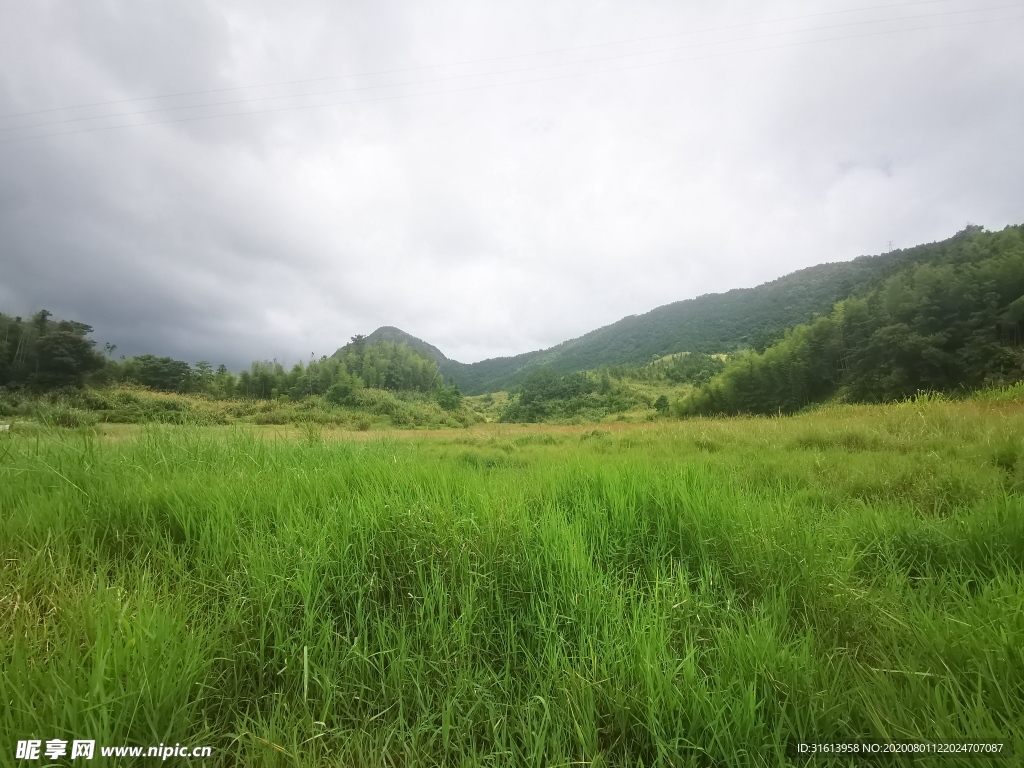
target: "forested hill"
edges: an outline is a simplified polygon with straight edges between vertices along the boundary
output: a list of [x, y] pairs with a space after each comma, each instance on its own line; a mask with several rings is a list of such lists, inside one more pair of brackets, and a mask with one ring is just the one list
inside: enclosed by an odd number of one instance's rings
[[681, 414], [791, 413], [808, 405], [832, 399], [849, 402], [883, 402], [915, 396], [920, 391], [948, 393], [1011, 385], [1024, 379], [1024, 227], [1008, 227], [997, 233], [970, 231], [937, 249], [936, 258], [904, 268], [863, 294], [838, 302], [829, 314], [788, 330], [784, 338], [760, 354], [749, 352], [732, 356], [724, 370], [684, 401], [677, 410]]
[[393, 326], [384, 326], [375, 330], [364, 339], [367, 344], [373, 344], [377, 342], [384, 341], [400, 344], [404, 343], [441, 365], [454, 362], [449, 360], [438, 348]]
[[720, 294], [709, 294], [659, 307], [641, 315], [633, 315], [548, 349], [507, 358], [496, 358], [469, 365], [448, 366], [443, 372], [454, 376], [460, 387], [469, 394], [504, 389], [521, 381], [529, 371], [540, 365], [548, 365], [559, 371], [580, 371], [607, 365], [644, 364], [654, 358], [678, 352], [726, 352], [745, 347], [763, 348], [782, 335], [786, 328], [810, 320], [815, 314], [829, 311], [835, 302], [878, 277], [908, 255], [905, 251], [878, 257], [858, 259], [852, 262], [824, 264], [802, 270], [754, 288], [733, 290]]
[[863, 256], [848, 262], [826, 263], [800, 270], [760, 286], [707, 295], [662, 306], [644, 314], [631, 316], [548, 349], [467, 364], [449, 360], [435, 348], [394, 328], [380, 328], [374, 334], [393, 333], [401, 335], [387, 340], [405, 341], [436, 359], [445, 378], [454, 379], [465, 393], [474, 394], [508, 388], [520, 382], [535, 367], [546, 364], [559, 371], [587, 370], [607, 365], [644, 364], [653, 358], [684, 351], [705, 352], [728, 352], [744, 348], [763, 349], [783, 336], [786, 329], [811, 320], [817, 314], [827, 314], [839, 300], [865, 292], [887, 277], [914, 264], [939, 259], [949, 245], [981, 228], [971, 227], [948, 240], [875, 256]]

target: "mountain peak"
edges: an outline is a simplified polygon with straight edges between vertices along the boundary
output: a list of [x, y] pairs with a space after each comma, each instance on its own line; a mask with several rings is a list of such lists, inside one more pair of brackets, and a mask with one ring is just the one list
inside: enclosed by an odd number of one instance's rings
[[405, 343], [433, 360], [439, 364], [449, 362], [448, 358], [436, 347], [394, 326], [383, 326], [378, 328], [366, 337], [366, 342], [371, 343], [382, 341], [386, 341], [394, 343]]

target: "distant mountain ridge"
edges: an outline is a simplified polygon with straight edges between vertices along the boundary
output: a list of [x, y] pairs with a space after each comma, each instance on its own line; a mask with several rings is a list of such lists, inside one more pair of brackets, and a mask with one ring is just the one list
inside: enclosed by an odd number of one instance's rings
[[816, 314], [827, 314], [836, 302], [866, 290], [894, 272], [909, 265], [940, 257], [945, 247], [979, 227], [971, 226], [948, 240], [874, 256], [861, 256], [851, 261], [825, 263], [799, 270], [755, 287], [705, 295], [660, 306], [644, 314], [630, 316], [550, 348], [468, 364], [448, 359], [438, 348], [391, 325], [379, 328], [366, 339], [405, 342], [437, 362], [446, 379], [456, 381], [464, 393], [477, 394], [513, 387], [537, 366], [548, 365], [560, 371], [587, 370], [603, 366], [644, 364], [657, 357], [680, 352], [728, 352], [750, 347], [762, 349], [782, 336], [787, 328], [812, 320]]

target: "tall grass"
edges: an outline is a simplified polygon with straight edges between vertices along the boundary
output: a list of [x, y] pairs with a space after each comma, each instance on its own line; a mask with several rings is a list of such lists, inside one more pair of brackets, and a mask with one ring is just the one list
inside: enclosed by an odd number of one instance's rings
[[1024, 755], [1024, 503], [1020, 494], [1024, 416], [1011, 406], [924, 402], [896, 407], [839, 407], [788, 419], [729, 419], [577, 434], [506, 433], [352, 443], [324, 441], [315, 428], [294, 442], [260, 440], [239, 428], [151, 427], [133, 441], [107, 442], [81, 430], [0, 435], [0, 630], [4, 639], [0, 685], [0, 753], [9, 761], [17, 738], [91, 738], [102, 744], [188, 743], [215, 747], [212, 765], [686, 766], [786, 764], [787, 743], [861, 738], [936, 741], [1007, 740]]

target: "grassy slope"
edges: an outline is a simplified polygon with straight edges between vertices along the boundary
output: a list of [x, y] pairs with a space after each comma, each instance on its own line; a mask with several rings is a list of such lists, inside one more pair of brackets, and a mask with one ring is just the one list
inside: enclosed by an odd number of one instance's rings
[[[677, 765], [773, 765], [789, 739], [1007, 739], [1024, 748], [1024, 414], [1011, 402], [925, 403], [833, 409], [791, 418], [706, 421], [568, 435], [519, 432], [361, 443], [259, 441], [237, 428], [150, 427], [138, 440], [101, 441], [84, 431], [0, 435], [0, 631], [5, 639], [0, 682], [0, 727], [10, 738], [91, 738], [102, 744], [177, 742], [215, 746], [209, 765]], [[983, 765], [953, 758], [941, 765]]]

